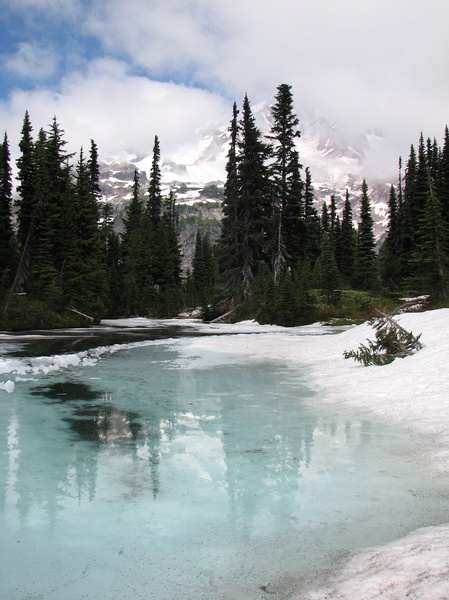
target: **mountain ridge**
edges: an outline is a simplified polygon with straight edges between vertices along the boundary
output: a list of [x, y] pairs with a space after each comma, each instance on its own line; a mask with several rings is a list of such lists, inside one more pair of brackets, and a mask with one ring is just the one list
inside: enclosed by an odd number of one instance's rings
[[[298, 156], [304, 168], [309, 167], [312, 178], [316, 207], [320, 213], [323, 201], [330, 202], [330, 195], [335, 195], [337, 211], [341, 212], [347, 189], [353, 209], [354, 221], [358, 221], [360, 190], [364, 178], [368, 181], [376, 239], [381, 239], [386, 227], [388, 215], [388, 198], [391, 182], [386, 179], [368, 179], [364, 175], [366, 161], [383, 139], [381, 132], [369, 131], [360, 133], [348, 139], [341, 135], [337, 124], [316, 112], [312, 114], [300, 113], [300, 136], [297, 141]], [[190, 216], [188, 208], [198, 203], [210, 207], [214, 221], [220, 218], [217, 209], [221, 201], [226, 174], [226, 166], [229, 143], [229, 125], [217, 123], [207, 126], [199, 132], [197, 139], [175, 151], [170, 157], [163, 157], [161, 163], [161, 180], [163, 193], [168, 195], [169, 190], [175, 190], [178, 208], [182, 209], [180, 217], [181, 242], [185, 254], [192, 254], [185, 246], [192, 243], [192, 234], [183, 235], [183, 222]], [[104, 201], [112, 204], [118, 223], [131, 194], [134, 170], [139, 169], [142, 196], [146, 194], [146, 187], [151, 168], [152, 156], [129, 155], [125, 162], [113, 157], [100, 161], [101, 185]], [[267, 101], [253, 106], [255, 122], [263, 135], [268, 135], [272, 125], [271, 104]], [[202, 208], [202, 216], [196, 224], [196, 229], [201, 228], [201, 219], [205, 216]], [[213, 239], [217, 237], [219, 228], [214, 225]]]

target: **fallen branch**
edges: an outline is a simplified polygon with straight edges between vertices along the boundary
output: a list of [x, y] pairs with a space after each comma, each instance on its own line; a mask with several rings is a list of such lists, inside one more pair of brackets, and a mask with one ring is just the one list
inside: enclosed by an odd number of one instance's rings
[[92, 322], [95, 320], [94, 318], [81, 312], [76, 309], [72, 307], [68, 307], [67, 311], [68, 310], [75, 313], [76, 314], [85, 318]]
[[225, 319], [235, 311], [240, 305], [237, 305], [224, 314], [212, 320], [211, 323], [216, 323], [221, 321]]

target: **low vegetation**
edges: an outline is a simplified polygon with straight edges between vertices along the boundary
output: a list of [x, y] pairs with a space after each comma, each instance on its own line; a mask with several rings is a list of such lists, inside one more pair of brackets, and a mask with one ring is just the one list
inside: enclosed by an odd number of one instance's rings
[[406, 331], [391, 318], [388, 317], [377, 319], [370, 321], [375, 330], [375, 341], [367, 339], [367, 344], [361, 344], [358, 350], [344, 351], [344, 358], [352, 358], [366, 366], [375, 365], [379, 366], [391, 363], [397, 358], [404, 358], [411, 355], [422, 348], [422, 344], [420, 341], [420, 335], [416, 336], [411, 332]]

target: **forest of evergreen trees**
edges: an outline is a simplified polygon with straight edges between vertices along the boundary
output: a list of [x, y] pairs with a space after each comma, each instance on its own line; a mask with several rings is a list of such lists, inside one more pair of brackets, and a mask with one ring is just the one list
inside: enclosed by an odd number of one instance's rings
[[[19, 294], [46, 303], [58, 312], [73, 308], [96, 318], [126, 316], [172, 316], [184, 309], [201, 306], [206, 319], [246, 305], [260, 321], [290, 325], [299, 322], [320, 303], [338, 307], [343, 290], [388, 290], [431, 295], [438, 299], [447, 297], [449, 201], [449, 133], [446, 127], [443, 149], [421, 135], [417, 153], [412, 145], [404, 173], [400, 159], [398, 182], [390, 188], [388, 228], [383, 245], [377, 253], [367, 182], [363, 181], [359, 199], [346, 196], [342, 210], [338, 210], [334, 195], [317, 211], [310, 170], [302, 167], [295, 142], [300, 135], [290, 85], [279, 85], [272, 108], [272, 127], [268, 136], [263, 136], [256, 125], [247, 95], [240, 111], [234, 103], [230, 128], [230, 144], [226, 169], [221, 238], [214, 244], [198, 231], [191, 271], [182, 274], [175, 195], [162, 196], [159, 139], [155, 136], [148, 190], [140, 190], [139, 172], [135, 169], [131, 200], [126, 208], [121, 235], [114, 230], [111, 207], [101, 201], [98, 148], [92, 139], [87, 157], [81, 148], [77, 160], [65, 150], [64, 134], [55, 117], [47, 132], [41, 129], [35, 138], [28, 112], [24, 117], [17, 163], [17, 196], [15, 200], [8, 137], [0, 144], [0, 303], [11, 302], [11, 298]], [[359, 223], [355, 227], [352, 205], [358, 201]]]

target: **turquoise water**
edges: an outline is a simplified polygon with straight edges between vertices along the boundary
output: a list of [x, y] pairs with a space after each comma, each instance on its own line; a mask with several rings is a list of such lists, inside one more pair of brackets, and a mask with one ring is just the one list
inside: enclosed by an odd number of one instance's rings
[[[324, 412], [303, 375], [278, 363], [242, 362], [243, 358], [197, 350], [195, 356], [188, 352], [189, 337], [169, 337], [169, 330], [150, 340], [110, 337], [107, 342], [123, 344], [94, 354], [97, 358], [46, 374], [34, 371], [23, 375], [12, 394], [0, 391], [0, 596], [9, 600], [145, 599], [255, 599], [267, 597], [285, 598], [306, 579], [330, 566], [348, 550], [386, 542], [415, 528], [447, 520], [447, 503], [435, 481], [425, 478], [418, 465], [408, 458], [410, 441], [403, 431], [347, 414]], [[74, 337], [63, 349], [65, 353], [95, 347], [99, 340]], [[15, 352], [23, 362], [32, 348], [26, 344]]]

